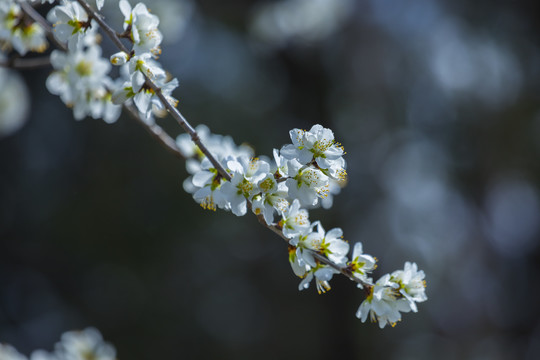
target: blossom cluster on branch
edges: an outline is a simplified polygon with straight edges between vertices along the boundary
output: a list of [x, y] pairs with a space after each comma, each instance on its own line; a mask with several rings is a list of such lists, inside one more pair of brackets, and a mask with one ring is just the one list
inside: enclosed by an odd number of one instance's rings
[[[424, 274], [415, 263], [406, 262], [404, 268], [373, 281], [371, 274], [376, 268], [376, 258], [363, 252], [362, 243], [356, 243], [349, 258], [350, 245], [343, 237], [343, 229], [337, 228], [326, 231], [320, 221], [310, 222], [308, 210], [318, 207], [331, 208], [335, 196], [345, 184], [347, 175], [344, 149], [334, 138], [333, 131], [318, 124], [307, 130], [294, 129], [289, 132], [291, 143], [274, 150], [272, 157], [255, 157], [251, 147], [236, 145], [231, 137], [212, 134], [207, 127], [200, 125], [194, 129], [176, 108], [178, 102], [172, 94], [179, 81], [170, 77], [157, 60], [161, 52], [162, 33], [158, 30], [159, 20], [142, 2], [133, 6], [126, 0], [119, 0], [119, 9], [123, 16], [122, 32], [114, 32], [99, 13], [104, 1], [96, 0], [97, 12], [84, 0], [63, 0], [46, 15], [52, 27], [33, 9], [28, 1], [0, 0], [0, 40], [7, 50], [13, 49], [23, 56], [29, 51], [43, 51], [47, 45], [44, 35], [49, 32], [59, 48], [50, 54], [50, 63], [54, 70], [47, 80], [47, 87], [50, 92], [59, 96], [66, 105], [73, 108], [75, 119], [82, 119], [89, 116], [111, 123], [117, 120], [123, 106], [129, 109], [136, 108], [135, 114], [143, 125], [170, 150], [185, 158], [190, 177], [184, 181], [184, 187], [203, 208], [213, 210], [219, 208], [240, 216], [252, 211], [262, 224], [287, 241], [289, 260], [294, 273], [301, 278], [299, 290], [307, 289], [313, 280], [320, 294], [330, 289], [330, 281], [335, 274], [342, 274], [354, 281], [366, 297], [355, 314], [364, 322], [368, 317], [382, 328], [400, 320], [402, 312], [417, 311], [416, 303], [426, 301]], [[165, 116], [168, 112], [187, 131], [174, 141], [155, 123], [154, 116]], [[120, 50], [107, 59], [102, 57], [99, 28]], [[111, 64], [120, 67], [120, 76], [116, 80], [110, 77]]]
[[231, 137], [212, 134], [206, 126], [200, 124], [196, 129], [201, 139], [224, 166], [229, 177], [223, 176], [191, 140], [188, 134], [178, 136], [177, 143], [180, 150], [186, 158], [186, 169], [192, 175], [184, 181], [184, 187], [203, 208], [211, 210], [222, 209], [239, 216], [246, 215], [248, 208], [269, 226], [280, 231], [289, 244], [289, 259], [293, 272], [302, 279], [298, 290], [306, 290], [314, 279], [319, 294], [331, 289], [329, 282], [335, 274], [343, 273], [357, 282], [359, 287], [365, 291], [366, 298], [357, 311], [357, 316], [364, 321], [369, 317], [372, 321], [378, 321], [381, 328], [389, 324], [393, 325], [401, 319], [401, 312], [417, 311], [417, 303], [427, 300], [425, 292], [424, 271], [418, 271], [416, 264], [407, 262], [404, 269], [383, 276], [374, 283], [370, 275], [376, 267], [376, 258], [364, 253], [360, 241], [354, 245], [351, 259], [347, 258], [350, 248], [349, 243], [343, 239], [343, 230], [337, 227], [326, 232], [320, 221], [310, 222], [308, 210], [320, 206], [331, 207], [333, 195], [346, 183], [346, 163], [343, 157], [345, 153], [343, 147], [335, 141], [333, 131], [317, 124], [309, 130], [292, 129], [289, 133], [292, 143], [273, 150], [273, 159], [265, 157], [254, 157], [253, 150], [246, 146], [237, 146]]

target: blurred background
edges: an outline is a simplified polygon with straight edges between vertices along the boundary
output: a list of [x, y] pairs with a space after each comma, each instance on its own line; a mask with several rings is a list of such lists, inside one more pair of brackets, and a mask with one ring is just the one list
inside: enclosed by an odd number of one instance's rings
[[[183, 163], [172, 156], [126, 115], [113, 125], [89, 118], [77, 123], [59, 99], [47, 92], [44, 84], [50, 69], [5, 73], [1, 83], [0, 198], [0, 338], [27, 355], [36, 348], [50, 350], [63, 332], [95, 325], [117, 349], [119, 359], [217, 358], [222, 359], [328, 358], [439, 359], [536, 359], [540, 350], [540, 36], [540, 3], [536, 1], [393, 0], [281, 0], [277, 1], [217, 0], [185, 1], [161, 0], [146, 3], [160, 18], [164, 37], [162, 63], [181, 82], [175, 96], [180, 99], [179, 108], [194, 126], [203, 122], [215, 133], [232, 135], [237, 143], [248, 143], [262, 156], [290, 141], [287, 131], [319, 123], [332, 129], [347, 152], [349, 182], [330, 209], [311, 212], [311, 220], [320, 219], [326, 229], [341, 227], [350, 242], [362, 241], [365, 251], [380, 259], [376, 277], [403, 267], [405, 261], [415, 261], [426, 273], [428, 301], [419, 305], [419, 314], [406, 314], [397, 327], [380, 330], [376, 324], [362, 324], [354, 315], [364, 296], [345, 278], [334, 278], [331, 292], [318, 296], [314, 287], [302, 292], [288, 262], [286, 244], [250, 216], [238, 218], [229, 213], [204, 211], [183, 191], [181, 183], [188, 176]], [[107, 1], [107, 18], [116, 25], [121, 17], [115, 1]], [[160, 122], [174, 137], [181, 132], [170, 118]]]

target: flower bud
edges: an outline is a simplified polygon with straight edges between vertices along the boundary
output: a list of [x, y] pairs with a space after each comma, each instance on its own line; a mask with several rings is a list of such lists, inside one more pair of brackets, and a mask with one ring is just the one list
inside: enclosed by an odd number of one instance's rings
[[129, 55], [126, 53], [121, 51], [112, 55], [111, 54], [110, 60], [111, 64], [118, 66], [125, 64], [129, 59]]

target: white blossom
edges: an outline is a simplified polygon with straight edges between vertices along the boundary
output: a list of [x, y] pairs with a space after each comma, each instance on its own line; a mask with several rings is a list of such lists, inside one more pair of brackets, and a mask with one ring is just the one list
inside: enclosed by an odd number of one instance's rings
[[[375, 258], [367, 254], [363, 254], [362, 243], [357, 241], [353, 249], [352, 260], [346, 264], [350, 270], [355, 277], [367, 283], [371, 283], [372, 279], [367, 276], [377, 267]], [[360, 283], [358, 287], [362, 287]]]
[[325, 293], [331, 289], [329, 282], [332, 278], [334, 274], [339, 273], [338, 271], [328, 266], [324, 265], [320, 265], [308, 271], [306, 275], [299, 285], [299, 289], [300, 291], [308, 288], [312, 280], [315, 279], [316, 285], [317, 290], [319, 294]]
[[384, 328], [388, 324], [394, 326], [397, 322], [401, 320], [401, 312], [409, 312], [411, 308], [408, 300], [402, 297], [399, 291], [399, 285], [391, 280], [389, 274], [386, 274], [377, 281], [374, 286], [370, 287], [368, 295], [359, 308], [356, 315], [364, 323], [369, 316], [372, 322], [378, 321], [380, 328]]
[[329, 129], [325, 128], [318, 124], [316, 124], [308, 131], [297, 129], [290, 130], [290, 137], [293, 143], [292, 145], [285, 145], [280, 152], [283, 156], [289, 159], [297, 159], [302, 164], [306, 164], [314, 160], [321, 169], [328, 169], [332, 163], [342, 157], [344, 151], [340, 144], [335, 142], [333, 132]]
[[307, 275], [306, 274], [311, 268], [303, 259], [303, 257], [298, 254], [298, 248], [292, 245], [288, 245], [289, 260], [292, 269], [296, 276], [303, 278]]
[[[326, 257], [331, 261], [339, 265], [345, 264], [346, 260], [346, 256], [349, 250], [349, 246], [347, 242], [342, 239], [343, 231], [339, 228], [335, 228], [327, 232], [326, 233], [320, 222], [316, 222], [317, 231], [310, 232], [303, 240], [299, 242], [297, 246], [312, 250]], [[305, 261], [314, 268], [316, 266], [316, 262], [311, 253], [312, 252], [304, 252], [303, 255]]]
[[[133, 96], [133, 100], [138, 110], [148, 118], [153, 113], [163, 118], [165, 109], [160, 99], [157, 95], [151, 88], [143, 87]], [[155, 79], [155, 85], [162, 90], [160, 91], [171, 106], [176, 107], [179, 102], [171, 95], [172, 91], [178, 87], [178, 81], [176, 78], [166, 82], [165, 79]]]
[[126, 64], [130, 57], [128, 56], [130, 55], [122, 51], [120, 51], [110, 56], [110, 61], [112, 65], [118, 66]]
[[273, 223], [274, 219], [274, 213], [276, 210], [281, 213], [289, 207], [289, 201], [287, 200], [288, 190], [284, 183], [277, 183], [273, 174], [269, 173], [265, 178], [259, 181], [258, 186], [260, 193], [253, 198], [252, 210], [257, 216], [262, 214], [267, 224]]
[[290, 206], [287, 210], [282, 212], [282, 220], [279, 222], [283, 230], [283, 234], [289, 239], [293, 238], [297, 235], [309, 230], [311, 225], [308, 218], [308, 212], [304, 209], [300, 209], [300, 202], [295, 198]]
[[201, 169], [191, 177], [191, 184], [195, 187], [192, 189], [194, 200], [198, 202], [202, 208], [215, 211], [217, 207], [228, 209], [229, 205], [225, 199], [221, 194], [221, 184], [225, 181], [221, 175], [219, 175], [213, 164], [205, 157], [201, 163]]
[[163, 38], [161, 32], [156, 28], [159, 24], [159, 18], [155, 15], [151, 14], [143, 3], [138, 3], [133, 9], [127, 0], [120, 0], [119, 5], [121, 11], [125, 18], [124, 21], [124, 30], [128, 30], [134, 45], [133, 49], [136, 55], [143, 54], [149, 52], [154, 56], [159, 55], [161, 51], [159, 47]]
[[258, 191], [257, 182], [261, 180], [269, 170], [269, 163], [256, 158], [248, 159], [244, 157], [240, 157], [236, 159], [226, 161], [227, 167], [232, 173], [231, 181], [222, 185], [221, 193], [230, 205], [231, 211], [238, 216], [244, 216], [247, 210], [247, 200], [252, 198]]
[[66, 105], [73, 107], [74, 116], [78, 121], [88, 115], [94, 118], [102, 118], [108, 123], [116, 121], [120, 113], [120, 107], [112, 103], [112, 94], [110, 88], [118, 86], [107, 76], [110, 66], [108, 61], [101, 57], [101, 48], [97, 46], [92, 46], [83, 50], [77, 49], [66, 53], [56, 50], [51, 53], [51, 63], [55, 71], [47, 78], [46, 85], [50, 92], [59, 96]]
[[397, 270], [391, 274], [391, 280], [399, 285], [399, 291], [408, 301], [411, 308], [414, 312], [417, 312], [417, 307], [415, 302], [422, 302], [428, 300], [425, 291], [426, 284], [424, 279], [425, 275], [422, 270], [418, 271], [416, 263], [405, 262], [404, 270]]
[[[95, 43], [95, 34], [98, 27], [94, 20], [90, 21], [88, 15], [81, 5], [75, 1], [66, 2], [62, 5], [55, 6], [48, 14], [47, 18], [53, 25], [55, 37], [61, 42], [67, 43], [70, 51], [73, 51], [85, 45], [90, 45]], [[88, 37], [88, 40], [83, 41], [84, 37]]]
[[166, 78], [166, 74], [159, 63], [153, 60], [150, 53], [143, 53], [143, 54], [134, 56], [129, 59], [128, 66], [129, 71], [131, 78], [132, 86], [137, 93], [145, 82], [145, 76], [152, 80], [162, 80]]
[[286, 184], [289, 190], [289, 196], [292, 198], [298, 198], [302, 206], [313, 206], [317, 204], [319, 198], [323, 198], [329, 195], [329, 178], [318, 169], [304, 165], [295, 159], [288, 161], [288, 174], [289, 178], [286, 180]]

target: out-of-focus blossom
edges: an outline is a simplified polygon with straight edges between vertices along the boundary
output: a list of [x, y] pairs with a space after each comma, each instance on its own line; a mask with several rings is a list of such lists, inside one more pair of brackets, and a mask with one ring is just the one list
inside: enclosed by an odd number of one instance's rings
[[112, 345], [104, 341], [99, 331], [94, 328], [87, 328], [81, 331], [72, 331], [62, 334], [61, 340], [56, 347], [56, 352], [61, 359], [70, 360], [84, 360], [88, 359], [99, 360], [115, 360], [116, 356], [116, 350]]
[[48, 78], [46, 84], [49, 91], [55, 95], [59, 95], [64, 103], [73, 107], [74, 116], [78, 121], [88, 115], [94, 118], [102, 118], [109, 123], [116, 121], [119, 115], [120, 106], [112, 104], [112, 88], [114, 83], [108, 76], [110, 65], [108, 61], [101, 57], [101, 48], [97, 46], [91, 46], [84, 50], [79, 49], [66, 53], [56, 50], [51, 55], [51, 63], [55, 70]]
[[27, 359], [24, 355], [20, 354], [17, 350], [10, 345], [8, 344], [4, 344], [0, 343], [0, 359], [5, 360], [27, 360]]
[[24, 55], [29, 51], [42, 52], [47, 48], [48, 44], [45, 37], [45, 31], [38, 23], [34, 22], [26, 16], [19, 5], [13, 1], [9, 0], [3, 0], [0, 4], [0, 48], [4, 47], [8, 48], [14, 48], [19, 54]]
[[[61, 339], [56, 345], [54, 352], [49, 352], [42, 350], [37, 350], [32, 353], [30, 359], [33, 360], [116, 360], [116, 350], [112, 345], [104, 341], [100, 332], [94, 328], [87, 328], [81, 331], [70, 331], [62, 334]], [[10, 345], [0, 343], [0, 360], [27, 360], [27, 357], [19, 353]]]
[[0, 99], [0, 137], [9, 135], [17, 131], [27, 121], [30, 104], [28, 89], [20, 76], [16, 72], [6, 69], [0, 68]]

